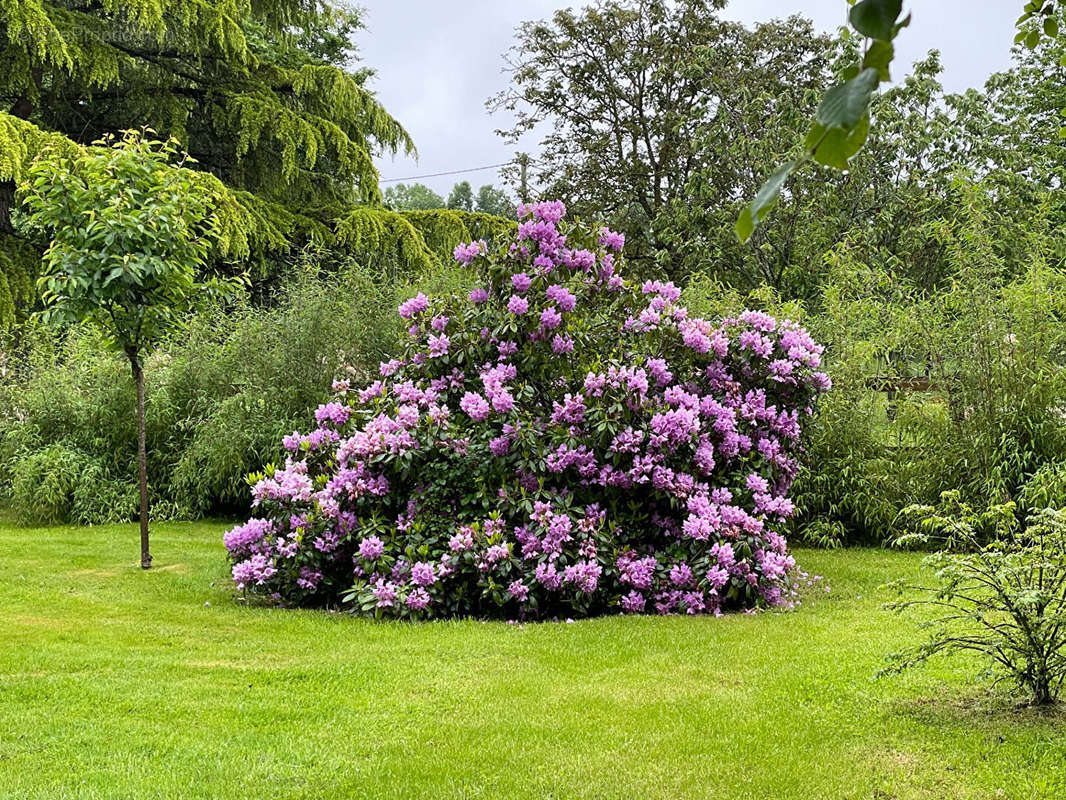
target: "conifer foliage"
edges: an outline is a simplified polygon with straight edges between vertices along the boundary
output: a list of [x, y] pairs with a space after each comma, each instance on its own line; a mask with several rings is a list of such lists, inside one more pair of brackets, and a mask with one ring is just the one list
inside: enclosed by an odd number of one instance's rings
[[379, 201], [378, 177], [370, 159], [374, 150], [413, 152], [413, 143], [404, 128], [387, 113], [364, 84], [372, 71], [349, 69], [356, 56], [348, 37], [359, 25], [358, 13], [330, 3], [309, 3], [290, 0], [233, 0], [208, 4], [171, 0], [119, 0], [110, 3], [52, 2], [48, 0], [4, 0], [0, 5], [0, 53], [15, 67], [0, 77], [0, 95], [8, 112], [84, 144], [132, 124], [146, 125], [176, 138], [201, 165], [231, 186], [292, 207], [339, 202]]
[[[376, 153], [414, 152], [414, 144], [403, 126], [387, 112], [366, 84], [374, 71], [359, 66], [351, 36], [361, 25], [359, 12], [331, 0], [225, 0], [215, 3], [190, 3], [185, 0], [0, 0], [0, 62], [7, 66], [0, 76], [0, 261], [12, 290], [0, 284], [0, 323], [9, 317], [31, 283], [41, 250], [18, 246], [16, 192], [29, 165], [45, 148], [74, 157], [76, 149], [123, 130], [148, 126], [164, 138], [173, 138], [195, 159], [218, 215], [217, 257], [233, 260], [258, 259], [304, 243], [379, 248], [383, 230], [392, 232], [390, 253], [409, 258], [415, 266], [437, 256], [426, 241], [439, 239], [440, 225], [424, 231], [414, 221], [384, 210], [373, 158]], [[479, 221], [457, 212], [447, 220], [453, 235], [444, 254], [461, 239], [485, 236]]]

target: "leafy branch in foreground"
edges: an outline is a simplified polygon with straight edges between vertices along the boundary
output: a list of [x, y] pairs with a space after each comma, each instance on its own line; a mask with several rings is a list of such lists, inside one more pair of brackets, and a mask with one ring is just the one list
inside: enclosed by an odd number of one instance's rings
[[[894, 39], [901, 29], [910, 23], [910, 13], [901, 19], [903, 0], [847, 0], [852, 7], [848, 17], [852, 27], [869, 40], [860, 63], [849, 68], [843, 76], [844, 80], [827, 91], [817, 111], [814, 125], [805, 140], [803, 154], [780, 167], [766, 180], [752, 202], [744, 209], [736, 223], [736, 233], [741, 242], [747, 242], [756, 228], [769, 213], [788, 179], [795, 170], [811, 161], [840, 170], [847, 169], [849, 161], [863, 147], [870, 130], [869, 107], [872, 95], [881, 83], [890, 80], [889, 68], [894, 58]], [[1059, 36], [1061, 12], [1066, 8], [1065, 0], [1027, 0], [1015, 25], [1018, 30], [1014, 42], [1034, 50], [1044, 36], [1054, 39]]]
[[926, 558], [924, 563], [935, 571], [936, 585], [915, 585], [904, 580], [895, 583], [901, 599], [886, 606], [898, 612], [917, 607], [929, 607], [938, 614], [920, 626], [931, 631], [930, 638], [920, 646], [889, 656], [891, 665], [879, 674], [898, 673], [940, 653], [975, 652], [987, 658], [996, 683], [1007, 678], [1028, 695], [1033, 706], [1054, 704], [1066, 677], [1066, 509], [1043, 508], [1035, 511], [1020, 525], [1013, 501], [978, 511], [960, 501], [958, 492], [945, 492], [938, 507], [912, 506], [902, 512], [911, 530], [897, 539], [896, 545], [940, 543], [942, 550]]
[[845, 70], [842, 81], [828, 90], [816, 112], [814, 123], [804, 142], [802, 154], [778, 168], [765, 182], [752, 202], [744, 209], [736, 223], [736, 234], [742, 242], [748, 241], [757, 226], [771, 210], [790, 175], [797, 169], [811, 161], [841, 170], [847, 169], [849, 161], [862, 147], [868, 136], [870, 128], [869, 104], [873, 93], [881, 83], [890, 80], [889, 68], [894, 56], [894, 40], [901, 29], [910, 23], [910, 14], [900, 20], [903, 0], [861, 0], [852, 7], [848, 18], [852, 27], [868, 41], [861, 61]]
[[[1053, 39], [1059, 35], [1059, 23], [1058, 14], [1066, 7], [1066, 3], [1061, 0], [1030, 0], [1024, 6], [1022, 14], [1016, 22], [1016, 26], [1019, 30], [1015, 37], [1014, 41], [1017, 45], [1023, 43], [1030, 49], [1034, 49], [1040, 41], [1043, 34]], [[1039, 21], [1039, 25], [1034, 24]]]

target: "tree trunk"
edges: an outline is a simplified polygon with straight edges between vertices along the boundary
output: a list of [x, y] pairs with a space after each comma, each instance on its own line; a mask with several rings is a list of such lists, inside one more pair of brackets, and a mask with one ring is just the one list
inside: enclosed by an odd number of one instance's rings
[[[16, 185], [13, 181], [0, 181], [0, 233], [12, 233], [11, 211], [14, 207]], [[34, 104], [29, 93], [25, 91], [7, 112], [11, 115], [21, 119], [28, 119], [34, 110]], [[43, 73], [41, 68], [34, 68], [30, 73], [38, 91], [40, 90]]]
[[13, 181], [0, 181], [0, 234], [10, 234], [14, 232], [11, 220], [11, 212], [15, 203], [15, 193], [16, 187]]
[[141, 553], [141, 569], [149, 569], [152, 561], [149, 545], [146, 443], [144, 381], [143, 368], [138, 354], [134, 352], [127, 352], [130, 362], [136, 387], [137, 405], [138, 451], [137, 456], [139, 495], [139, 510]]

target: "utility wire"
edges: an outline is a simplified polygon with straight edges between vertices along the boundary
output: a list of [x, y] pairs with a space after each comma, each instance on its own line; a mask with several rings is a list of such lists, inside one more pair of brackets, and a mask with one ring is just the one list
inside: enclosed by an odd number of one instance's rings
[[387, 183], [417, 180], [427, 178], [450, 175], [475, 172], [498, 168], [509, 165], [516, 162], [510, 161], [497, 164], [474, 168], [449, 171], [399, 178], [380, 179], [378, 183]]

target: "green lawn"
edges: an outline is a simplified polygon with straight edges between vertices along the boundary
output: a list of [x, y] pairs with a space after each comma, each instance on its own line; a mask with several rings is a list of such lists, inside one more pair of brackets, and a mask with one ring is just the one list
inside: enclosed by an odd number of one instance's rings
[[1013, 710], [969, 681], [973, 663], [949, 662], [900, 678], [872, 681], [883, 655], [913, 637], [913, 620], [881, 612], [883, 581], [918, 570], [917, 555], [874, 551], [800, 552], [803, 565], [826, 576], [832, 588], [794, 613], [716, 618], [609, 618], [566, 624], [513, 625], [476, 623], [376, 624], [337, 615], [241, 607], [232, 600], [217, 523], [155, 526], [156, 568], [145, 574], [135, 566], [137, 544], [134, 526], [28, 529], [0, 525], [0, 798], [67, 798], [497, 798], [882, 798], [1066, 798], [1066, 715]]

